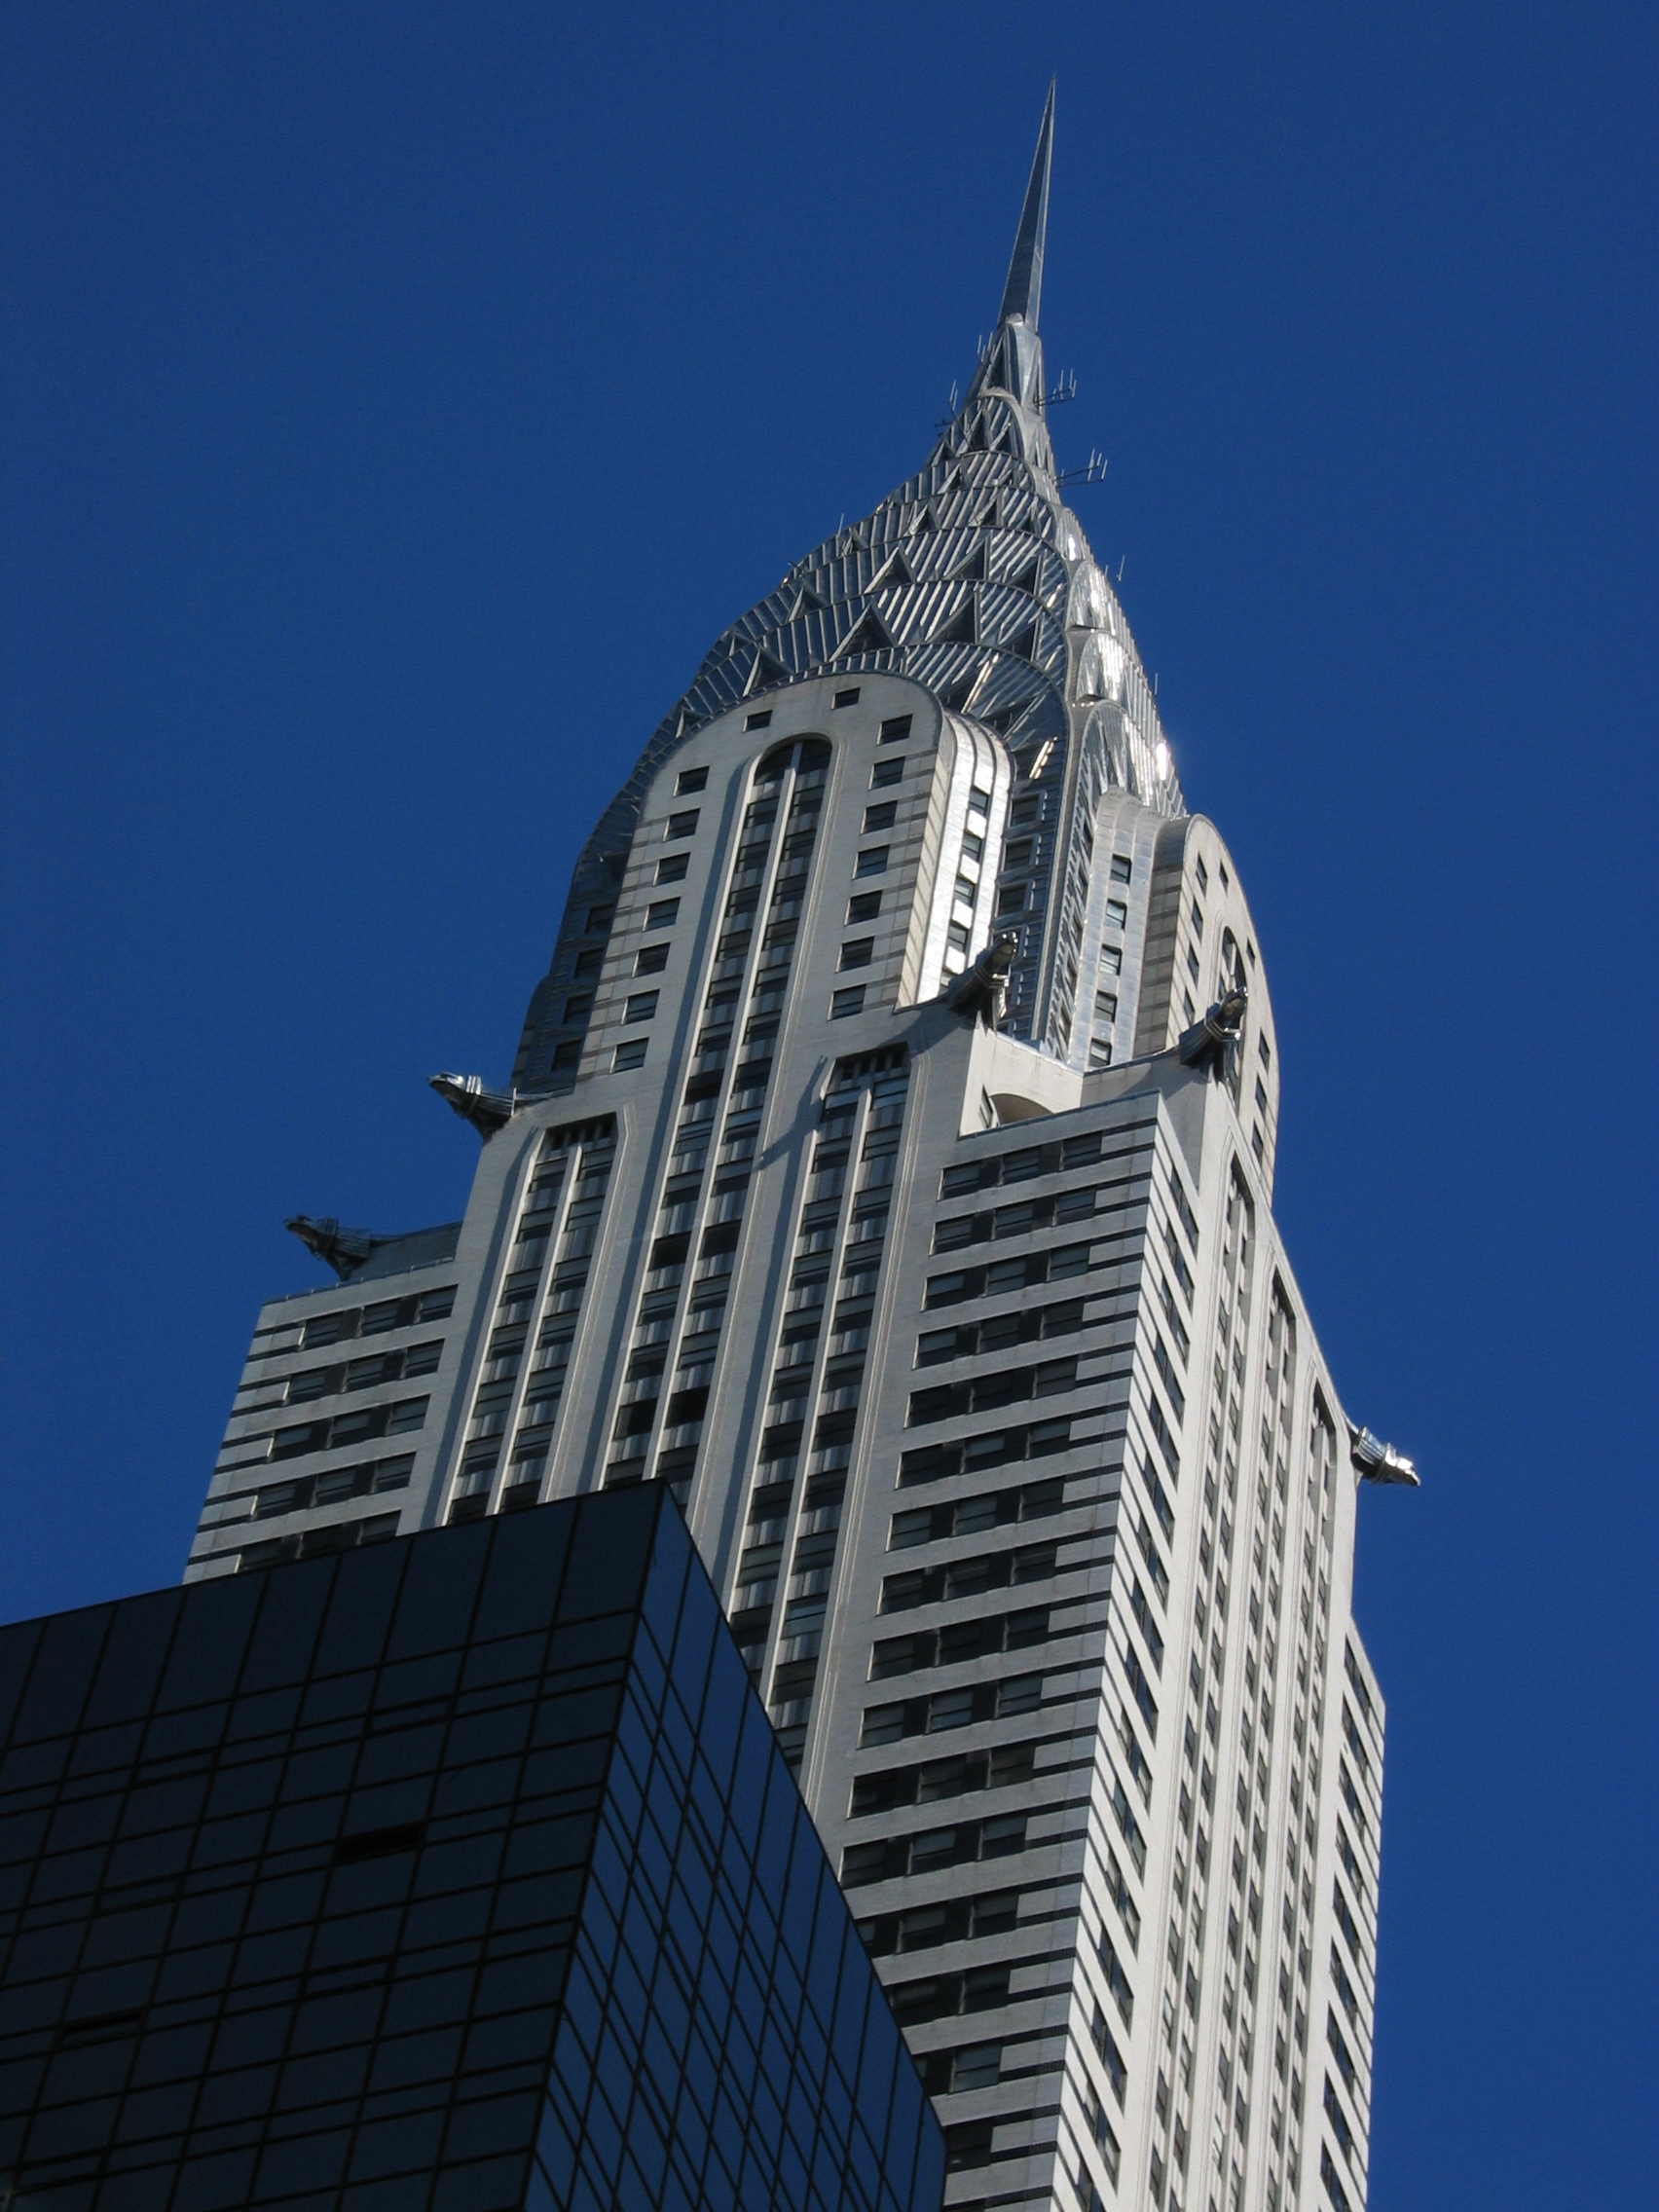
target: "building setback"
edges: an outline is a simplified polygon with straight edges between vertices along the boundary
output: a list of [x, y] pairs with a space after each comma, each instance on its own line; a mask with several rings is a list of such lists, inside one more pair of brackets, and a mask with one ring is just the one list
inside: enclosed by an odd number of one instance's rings
[[339, 1280], [264, 1308], [186, 1571], [192, 1580], [645, 1482], [674, 1491], [948, 2130], [951, 2205], [1352, 2208], [1366, 2201], [1384, 1707], [1350, 1612], [1357, 1485], [1416, 1476], [1341, 1407], [1272, 1215], [1281, 1066], [1262, 950], [1237, 868], [1214, 825], [1188, 812], [1123, 607], [1060, 497], [1038, 328], [1053, 116], [1050, 97], [998, 323], [961, 405], [922, 467], [865, 519], [816, 548], [719, 638], [590, 838], [507, 1085], [433, 1079], [484, 1142], [463, 1220], [402, 1239], [295, 1223]]
[[661, 1490], [633, 1490], [271, 1572], [131, 1599], [0, 1631], [0, 2200], [22, 2211], [197, 2212], [248, 2205], [463, 2212], [784, 2204], [843, 2212], [937, 2212], [944, 2164], [939, 2124], [679, 1514]]

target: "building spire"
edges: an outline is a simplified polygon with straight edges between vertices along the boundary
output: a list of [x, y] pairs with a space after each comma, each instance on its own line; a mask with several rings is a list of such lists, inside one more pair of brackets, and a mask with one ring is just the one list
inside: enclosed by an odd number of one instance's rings
[[1032, 334], [1037, 331], [1042, 282], [1051, 158], [1054, 82], [1051, 78], [998, 322], [1003, 325], [1017, 315]]

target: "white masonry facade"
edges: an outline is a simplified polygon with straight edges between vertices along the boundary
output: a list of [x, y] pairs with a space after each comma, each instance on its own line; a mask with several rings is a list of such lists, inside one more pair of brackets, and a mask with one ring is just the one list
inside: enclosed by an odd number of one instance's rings
[[1355, 2208], [1366, 2202], [1384, 1706], [1350, 1612], [1358, 1484], [1412, 1474], [1343, 1412], [1271, 1213], [1280, 1065], [1262, 958], [1238, 873], [1215, 828], [1187, 812], [1123, 608], [1060, 497], [1037, 335], [1052, 118], [1051, 94], [997, 333], [931, 458], [870, 516], [814, 550], [719, 640], [591, 839], [507, 1088], [437, 1079], [485, 1141], [462, 1221], [395, 1239], [295, 1224], [340, 1279], [263, 1309], [186, 1572], [194, 1580], [642, 1479], [669, 1483], [685, 1514], [947, 2126], [951, 2206]]

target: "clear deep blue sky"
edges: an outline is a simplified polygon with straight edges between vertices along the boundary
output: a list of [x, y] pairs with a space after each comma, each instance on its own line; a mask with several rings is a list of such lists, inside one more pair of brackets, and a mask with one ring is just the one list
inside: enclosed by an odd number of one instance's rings
[[0, 1615], [14, 1617], [176, 1578], [260, 1299], [319, 1279], [280, 1221], [301, 1208], [397, 1231], [461, 1213], [478, 1143], [424, 1088], [438, 1067], [504, 1078], [582, 836], [716, 633], [813, 543], [915, 468], [996, 308], [1048, 76], [1060, 73], [1043, 335], [1080, 395], [1053, 424], [1064, 461], [1107, 453], [1107, 482], [1075, 498], [1160, 683], [1186, 793], [1232, 842], [1271, 974], [1285, 1080], [1277, 1216], [1347, 1409], [1419, 1457], [1423, 1491], [1362, 1496], [1357, 1609], [1390, 1703], [1372, 2207], [1618, 2205], [1651, 2190], [1655, 2062], [1654, 901], [1656, 18], [1651, 8], [691, 10], [42, 5], [4, 14], [3, 571], [5, 1201]]

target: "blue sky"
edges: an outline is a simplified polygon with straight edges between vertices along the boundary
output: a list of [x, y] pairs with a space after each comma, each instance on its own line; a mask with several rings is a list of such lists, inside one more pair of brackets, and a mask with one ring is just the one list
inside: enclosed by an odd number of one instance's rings
[[1621, 2203], [1650, 2191], [1655, 2004], [1654, 1458], [1639, 1379], [1653, 1375], [1656, 451], [1656, 16], [1632, 8], [722, 10], [57, 5], [9, 6], [0, 28], [0, 879], [8, 1107], [0, 1326], [0, 1616], [15, 1617], [176, 1577], [260, 1299], [316, 1279], [280, 1221], [300, 1209], [396, 1231], [460, 1214], [477, 1143], [424, 1087], [440, 1066], [503, 1078], [583, 834], [716, 633], [813, 543], [915, 468], [996, 308], [1048, 75], [1060, 76], [1043, 336], [1079, 396], [1054, 422], [1063, 461], [1110, 457], [1077, 511], [1122, 584], [1193, 803], [1222, 827], [1251, 895], [1272, 985], [1285, 1088], [1276, 1213], [1347, 1409], [1419, 1458], [1423, 1492], [1362, 1497], [1357, 1609], [1390, 1705], [1372, 2207]]

